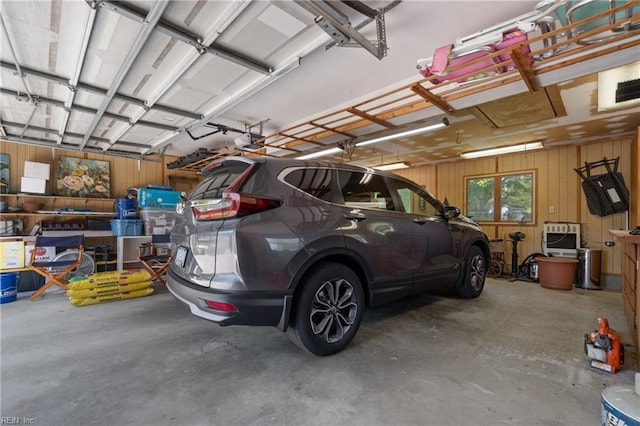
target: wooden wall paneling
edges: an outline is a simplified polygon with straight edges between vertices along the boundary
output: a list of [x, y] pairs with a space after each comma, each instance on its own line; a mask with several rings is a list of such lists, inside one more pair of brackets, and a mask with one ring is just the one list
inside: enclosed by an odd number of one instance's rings
[[[456, 203], [464, 212], [466, 208], [466, 193], [465, 176], [471, 175], [484, 174], [476, 172], [482, 168], [476, 168], [473, 163], [466, 160], [454, 163], [455, 166], [453, 170], [451, 184], [455, 185], [457, 189], [453, 192], [456, 194]], [[450, 187], [448, 191], [452, 191]]]
[[[177, 170], [167, 171], [166, 164], [176, 159], [167, 155], [161, 162], [145, 161], [140, 161], [140, 168], [137, 159], [118, 157], [93, 153], [85, 153], [2, 141], [0, 145], [0, 152], [10, 155], [10, 191], [19, 192], [21, 178], [24, 174], [24, 161], [31, 161], [51, 164], [51, 175], [46, 187], [48, 193], [57, 193], [56, 182], [57, 162], [60, 157], [66, 157], [85, 158], [110, 162], [111, 190], [110, 198], [122, 198], [130, 187], [142, 187], [148, 184], [155, 184], [168, 185], [168, 174], [177, 174], [187, 177], [201, 179], [197, 173]], [[74, 200], [68, 200], [67, 205], [75, 207], [80, 207]], [[93, 203], [87, 207], [96, 208]], [[55, 206], [59, 206], [58, 201]]]
[[635, 325], [635, 318], [637, 314], [637, 289], [634, 280], [636, 276], [635, 269], [635, 261], [637, 254], [637, 246], [633, 244], [620, 244], [623, 248], [623, 252], [621, 257], [622, 271], [622, 292], [625, 315], [627, 319], [627, 323]]
[[[579, 184], [580, 179], [574, 169], [578, 167], [577, 152], [576, 148], [572, 146], [567, 146], [554, 149], [550, 156], [550, 162], [548, 165], [548, 191], [549, 195], [553, 194], [554, 199], [552, 204], [547, 205], [545, 209], [549, 222], [579, 222]], [[556, 213], [549, 213], [548, 207], [552, 205]]]
[[9, 155], [10, 179], [10, 188], [20, 188], [20, 178], [22, 174], [24, 160], [20, 159], [21, 149], [24, 150], [25, 145], [10, 144], [6, 142], [2, 142], [2, 148], [0, 151], [1, 152]]
[[424, 185], [427, 190], [433, 194], [437, 196], [436, 191], [436, 167], [432, 165], [423, 165], [425, 166], [415, 167], [394, 171], [399, 175], [411, 180], [421, 185]]
[[464, 187], [463, 172], [464, 162], [458, 161], [460, 162], [446, 163], [441, 163], [437, 165], [437, 187], [433, 190], [438, 198], [442, 200], [446, 198], [451, 206], [459, 206], [463, 212], [465, 212]]
[[[606, 247], [604, 243], [612, 239], [609, 230], [614, 229], [624, 229], [626, 225], [626, 214], [622, 213], [610, 215], [603, 217], [593, 215], [589, 212], [585, 196], [581, 190], [580, 197], [582, 232], [582, 238], [588, 247], [596, 249], [602, 249], [602, 255], [601, 264], [603, 272], [610, 275], [621, 275], [621, 265], [620, 260], [623, 248], [617, 245], [613, 247]], [[583, 145], [580, 149], [581, 163], [598, 161], [604, 158], [612, 159], [620, 157], [618, 172], [622, 173], [626, 182], [630, 181], [631, 160], [628, 154], [631, 150], [631, 140], [619, 140], [615, 141]], [[606, 169], [600, 168], [595, 173], [604, 173]]]
[[[545, 221], [557, 221], [557, 217], [562, 214], [561, 201], [561, 195], [560, 191], [552, 190], [550, 181], [554, 178], [550, 174], [550, 170], [557, 169], [557, 165], [555, 158], [551, 151], [544, 150], [535, 156], [536, 176], [536, 190], [535, 194], [536, 198], [536, 217], [537, 229], [541, 230]], [[549, 206], [552, 206], [554, 213], [549, 213]]]
[[421, 166], [419, 167], [411, 167], [407, 169], [401, 169], [393, 171], [394, 173], [411, 180], [419, 184], [426, 185], [421, 176], [422, 172], [423, 174], [423, 170], [429, 166]]
[[[137, 159], [118, 157], [93, 153], [84, 153], [1, 141], [0, 146], [0, 152], [10, 155], [10, 192], [19, 192], [21, 179], [24, 174], [24, 161], [31, 161], [51, 164], [51, 174], [46, 186], [46, 192], [52, 194], [57, 193], [57, 162], [60, 157], [73, 157], [109, 161], [110, 167], [111, 187], [110, 198], [120, 198], [124, 197], [128, 188], [133, 187], [140, 187], [150, 184], [168, 184], [166, 168], [166, 163], [176, 159], [169, 157], [160, 162], [140, 161], [139, 168]], [[75, 209], [82, 208], [89, 208], [95, 211], [115, 211], [114, 203], [110, 200], [58, 197], [54, 195], [47, 202], [47, 208], [58, 209], [64, 207]], [[55, 221], [84, 220], [83, 216], [67, 216], [63, 217], [35, 215], [31, 216], [23, 216], [24, 220], [25, 230], [30, 230], [34, 224], [44, 220]], [[202, 177], [193, 172], [183, 171], [172, 171], [198, 181]], [[91, 244], [113, 244], [112, 238], [91, 239]], [[14, 199], [8, 198], [12, 204]]]
[[[165, 156], [163, 165], [165, 173], [165, 178], [166, 184], [171, 186], [176, 190], [187, 193], [191, 192], [195, 187], [203, 178], [201, 174], [178, 169], [167, 169], [166, 165], [178, 159], [178, 157], [169, 156]], [[412, 170], [411, 168], [406, 170]]]
[[421, 182], [431, 193], [437, 196], [436, 192], [437, 184], [437, 166], [425, 166], [421, 168], [421, 177], [420, 175]]
[[119, 157], [114, 157], [112, 163], [116, 175], [123, 174], [116, 179], [114, 178], [113, 198], [123, 198], [127, 192], [129, 188], [133, 187], [137, 188], [146, 182], [147, 176], [144, 170], [146, 166], [141, 166], [141, 170], [138, 172], [138, 162], [135, 160]]
[[[607, 230], [625, 228], [625, 214], [618, 214], [602, 218], [590, 214], [581, 187], [581, 180], [573, 169], [579, 167], [586, 161], [598, 161], [604, 157], [611, 158], [620, 157], [620, 168], [631, 191], [630, 225], [640, 224], [640, 214], [637, 204], [640, 191], [640, 177], [637, 172], [640, 155], [638, 147], [640, 141], [637, 137], [609, 142], [596, 142], [578, 146], [561, 146], [526, 153], [506, 155], [494, 158], [439, 163], [395, 171], [399, 175], [404, 176], [423, 185], [441, 200], [447, 199], [450, 204], [465, 210], [465, 192], [464, 177], [477, 175], [535, 169], [537, 191], [536, 196], [537, 208], [536, 225], [486, 225], [484, 230], [490, 238], [501, 238], [508, 240], [508, 232], [519, 231], [526, 233], [526, 238], [519, 245], [520, 263], [528, 254], [541, 251], [541, 236], [544, 222], [580, 222], [583, 226], [583, 237], [589, 245], [604, 245], [605, 241], [612, 240]], [[97, 154], [88, 154], [48, 148], [5, 142], [1, 142], [0, 151], [10, 155], [11, 190], [17, 191], [20, 187], [20, 179], [24, 171], [24, 161], [34, 161], [52, 164], [51, 178], [47, 186], [47, 192], [55, 192], [55, 160], [60, 156], [84, 157], [110, 161], [112, 178], [112, 199], [123, 195], [129, 187], [139, 187], [149, 184], [169, 184], [168, 176], [177, 175], [202, 179], [200, 174], [178, 170], [168, 170], [165, 165], [176, 158], [168, 156], [160, 162], [141, 161], [138, 171], [138, 160]], [[603, 247], [602, 270], [604, 274], [621, 274], [622, 246], [617, 244], [611, 248]], [[505, 246], [507, 262], [511, 262], [511, 244], [507, 240]], [[548, 213], [548, 206], [554, 206], [555, 214]]]
[[640, 226], [640, 146], [640, 127], [639, 125], [635, 138], [633, 138], [631, 145], [631, 150], [630, 161], [631, 165], [630, 172], [631, 179], [629, 184], [630, 196], [630, 204], [629, 227]]
[[165, 185], [162, 172], [163, 163], [157, 163], [148, 161], [144, 161], [139, 164], [137, 161], [128, 163], [128, 169], [130, 176], [128, 180], [129, 187], [142, 188], [149, 184], [158, 185]]
[[9, 166], [9, 171], [10, 189], [16, 186], [19, 187], [20, 172], [18, 172], [18, 164], [21, 162], [18, 158], [18, 151], [17, 146], [11, 146], [14, 144], [9, 144], [3, 141], [0, 144], [0, 153], [8, 154], [10, 163]]
[[486, 157], [470, 161], [471, 160], [462, 160], [461, 162], [464, 168], [464, 172], [466, 176], [478, 175], [489, 174], [494, 174], [497, 170], [497, 160], [492, 157]]
[[[451, 205], [458, 205], [464, 210], [465, 197], [464, 176], [512, 172], [532, 169], [536, 171], [536, 225], [484, 225], [485, 231], [490, 238], [505, 238], [505, 256], [510, 266], [511, 260], [511, 243], [507, 241], [509, 232], [519, 231], [524, 232], [527, 237], [518, 244], [519, 264], [531, 253], [542, 252], [542, 234], [544, 222], [570, 222], [581, 223], [590, 240], [604, 247], [604, 242], [611, 239], [608, 234], [609, 226], [616, 225], [615, 219], [609, 219], [603, 223], [599, 223], [603, 219], [589, 214], [581, 189], [581, 179], [574, 170], [585, 161], [598, 161], [604, 156], [611, 158], [629, 156], [630, 140], [616, 142], [601, 142], [580, 146], [568, 145], [530, 152], [501, 156], [496, 159], [467, 160], [448, 163], [440, 163], [436, 165], [437, 196], [441, 199], [447, 198]], [[622, 249], [616, 245], [613, 250], [603, 247], [602, 271], [606, 274], [619, 274], [620, 266], [618, 251]], [[626, 165], [621, 164], [621, 170], [627, 179]], [[548, 206], [553, 206], [554, 213], [549, 213]], [[409, 177], [421, 183], [419, 178]]]
[[517, 170], [521, 170], [518, 166], [519, 162], [515, 160], [520, 154], [516, 154], [514, 155], [504, 155], [498, 157], [498, 168], [497, 172], [508, 172]]

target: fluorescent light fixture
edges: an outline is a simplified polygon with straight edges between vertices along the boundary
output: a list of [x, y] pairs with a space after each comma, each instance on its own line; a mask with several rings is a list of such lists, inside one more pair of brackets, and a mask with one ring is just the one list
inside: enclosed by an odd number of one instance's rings
[[488, 156], [492, 156], [504, 154], [511, 153], [534, 150], [545, 148], [541, 142], [529, 142], [531, 143], [526, 143], [490, 149], [475, 151], [460, 154], [461, 157], [465, 159], [470, 159]]
[[[398, 138], [419, 134], [449, 126], [449, 121], [445, 116], [441, 122], [414, 129], [391, 134], [355, 143], [352, 145], [358, 147]], [[336, 147], [304, 155], [296, 158], [302, 160], [316, 158], [322, 156], [335, 154], [344, 150], [343, 146]]]
[[406, 168], [410, 167], [409, 163], [403, 162], [398, 162], [394, 163], [391, 163], [383, 165], [371, 167], [375, 169], [383, 171], [387, 171]]
[[365, 146], [371, 144], [399, 138], [410, 136], [435, 130], [449, 126], [449, 122], [447, 118], [443, 118], [441, 122], [418, 128], [410, 130], [400, 132], [363, 141], [355, 143], [355, 147], [361, 146]]
[[296, 159], [303, 160], [311, 159], [323, 156], [335, 154], [339, 153], [345, 150], [344, 149], [344, 148], [338, 146], [332, 148], [312, 153], [300, 156], [301, 157], [296, 157]]

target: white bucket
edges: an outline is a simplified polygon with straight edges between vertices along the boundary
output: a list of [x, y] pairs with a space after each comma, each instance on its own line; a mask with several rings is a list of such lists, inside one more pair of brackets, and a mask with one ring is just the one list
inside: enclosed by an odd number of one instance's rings
[[602, 426], [617, 426], [621, 425], [630, 426], [640, 426], [640, 373], [636, 373], [635, 378], [635, 387], [630, 385], [615, 385], [607, 387], [602, 393], [601, 402]]

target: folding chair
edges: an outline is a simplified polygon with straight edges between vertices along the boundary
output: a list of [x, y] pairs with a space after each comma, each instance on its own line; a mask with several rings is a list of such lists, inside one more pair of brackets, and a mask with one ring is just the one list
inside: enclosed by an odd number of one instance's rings
[[[55, 284], [65, 290], [68, 289], [67, 285], [68, 281], [67, 276], [81, 265], [83, 259], [84, 245], [84, 235], [73, 235], [75, 236], [57, 237], [49, 237], [37, 236], [35, 242], [27, 267], [42, 276], [46, 279], [45, 284], [30, 296], [29, 300], [33, 301], [38, 297], [44, 293], [47, 289]], [[37, 260], [39, 248], [56, 247], [57, 250], [64, 249], [72, 249], [67, 251], [70, 255], [61, 260]]]
[[171, 265], [172, 255], [171, 250], [169, 246], [170, 240], [169, 234], [153, 234], [151, 243], [145, 243], [138, 247], [138, 259], [151, 274], [155, 277], [153, 281], [158, 280], [164, 285], [166, 285], [166, 281], [163, 277], [167, 268]]

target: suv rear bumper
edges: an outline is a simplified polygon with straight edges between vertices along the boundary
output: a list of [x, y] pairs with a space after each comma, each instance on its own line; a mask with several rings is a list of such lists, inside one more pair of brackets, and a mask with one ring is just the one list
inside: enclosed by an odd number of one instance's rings
[[[192, 284], [175, 275], [169, 270], [167, 274], [167, 287], [174, 297], [188, 306], [192, 314], [199, 317], [216, 323], [222, 326], [235, 325], [274, 326], [284, 332], [288, 325], [292, 299], [292, 293], [284, 293], [260, 292], [252, 293], [248, 292], [238, 293], [222, 292]], [[211, 308], [206, 304], [206, 300], [232, 304], [238, 310], [232, 311], [224, 311]]]

